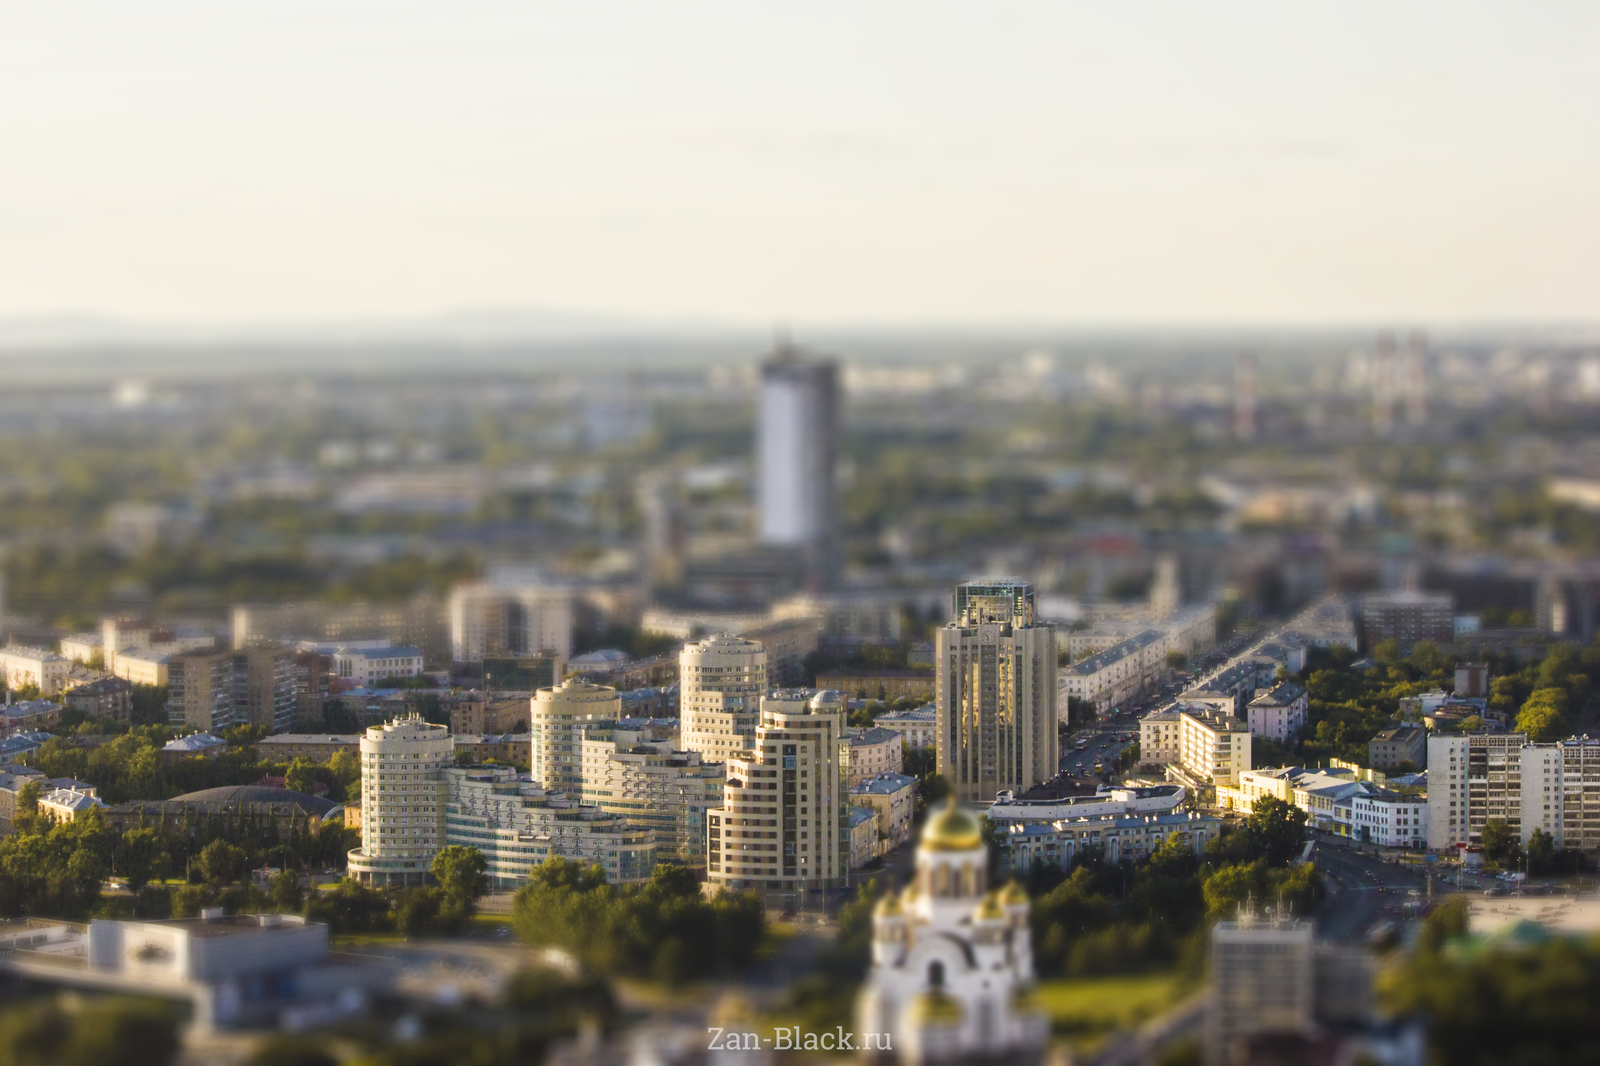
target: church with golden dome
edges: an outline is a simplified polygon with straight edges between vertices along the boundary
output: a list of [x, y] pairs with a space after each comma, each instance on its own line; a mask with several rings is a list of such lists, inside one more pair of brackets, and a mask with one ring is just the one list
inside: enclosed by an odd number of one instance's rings
[[933, 813], [923, 828], [911, 883], [880, 901], [873, 918], [872, 966], [857, 1002], [857, 1032], [890, 1034], [893, 1050], [878, 1053], [877, 1059], [907, 1063], [1036, 1063], [1041, 1059], [1048, 1031], [1045, 1019], [1027, 1006], [1027, 994], [1033, 983], [1028, 896], [1016, 882], [997, 889], [988, 884], [988, 854], [977, 817], [950, 801]]

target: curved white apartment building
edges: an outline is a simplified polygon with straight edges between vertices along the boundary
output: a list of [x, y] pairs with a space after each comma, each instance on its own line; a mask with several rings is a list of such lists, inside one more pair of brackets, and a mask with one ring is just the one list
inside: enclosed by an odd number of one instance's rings
[[454, 742], [447, 726], [428, 723], [415, 714], [368, 728], [360, 743], [362, 771], [362, 846], [348, 854], [348, 875], [374, 885], [422, 885], [428, 877], [433, 858], [446, 845], [444, 768], [454, 765]]
[[751, 748], [760, 718], [760, 702], [767, 689], [767, 652], [760, 643], [735, 637], [717, 635], [686, 645], [680, 654], [680, 704], [681, 730], [679, 748], [700, 752], [708, 762], [725, 762], [729, 756]]
[[583, 784], [583, 728], [585, 724], [601, 720], [615, 720], [621, 717], [621, 700], [615, 688], [570, 679], [557, 687], [539, 689], [531, 700], [531, 775], [545, 790], [581, 796]]

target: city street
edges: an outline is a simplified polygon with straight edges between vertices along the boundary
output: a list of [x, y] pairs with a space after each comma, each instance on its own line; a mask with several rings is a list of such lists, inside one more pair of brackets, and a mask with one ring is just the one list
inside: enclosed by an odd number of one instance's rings
[[[1328, 896], [1317, 909], [1315, 917], [1321, 937], [1336, 941], [1356, 941], [1365, 937], [1382, 920], [1393, 920], [1398, 926], [1404, 902], [1414, 899], [1427, 900], [1428, 880], [1426, 873], [1409, 863], [1397, 863], [1362, 853], [1344, 844], [1319, 841], [1312, 853], [1312, 860], [1324, 874]], [[1441, 874], [1434, 879], [1435, 898], [1440, 898], [1454, 889]]]

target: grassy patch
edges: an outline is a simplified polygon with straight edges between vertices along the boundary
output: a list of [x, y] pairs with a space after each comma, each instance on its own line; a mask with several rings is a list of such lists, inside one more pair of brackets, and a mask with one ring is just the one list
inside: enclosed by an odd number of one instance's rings
[[1034, 989], [1034, 998], [1039, 1007], [1049, 1018], [1055, 1032], [1077, 1039], [1093, 1040], [1117, 1029], [1133, 1027], [1165, 1010], [1177, 1002], [1188, 989], [1180, 976], [1171, 973], [1041, 982]]

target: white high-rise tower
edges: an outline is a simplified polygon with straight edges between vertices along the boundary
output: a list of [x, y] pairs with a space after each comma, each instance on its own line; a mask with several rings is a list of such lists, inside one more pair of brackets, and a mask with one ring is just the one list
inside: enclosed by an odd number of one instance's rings
[[836, 512], [834, 479], [837, 454], [837, 363], [803, 358], [785, 343], [763, 367], [757, 425], [759, 535], [766, 545], [798, 549], [805, 554], [809, 585], [819, 588], [831, 584], [836, 567]]

